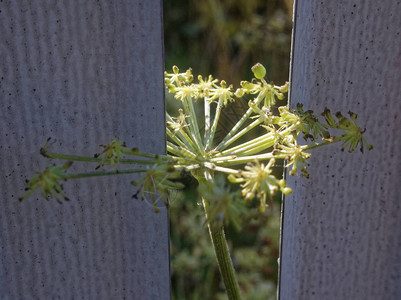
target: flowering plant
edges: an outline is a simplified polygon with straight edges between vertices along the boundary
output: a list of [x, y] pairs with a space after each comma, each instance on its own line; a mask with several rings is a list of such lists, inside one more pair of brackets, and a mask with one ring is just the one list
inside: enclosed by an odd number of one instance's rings
[[[229, 299], [240, 299], [240, 292], [224, 234], [224, 226], [230, 222], [236, 226], [240, 226], [240, 216], [246, 202], [257, 201], [260, 212], [265, 211], [269, 198], [279, 192], [287, 194], [292, 191], [283, 179], [276, 177], [272, 171], [277, 161], [286, 161], [285, 167], [290, 168], [289, 175], [300, 174], [307, 177], [307, 161], [311, 155], [309, 150], [334, 142], [343, 142], [342, 150], [348, 149], [351, 153], [359, 146], [361, 151], [373, 148], [364, 140], [363, 131], [356, 122], [357, 117], [355, 113], [350, 112], [348, 118], [337, 112], [334, 117], [327, 108], [322, 114], [323, 118], [309, 110], [305, 112], [302, 105], [298, 105], [296, 110], [291, 110], [286, 106], [276, 107], [276, 102], [284, 99], [284, 95], [288, 90], [288, 83], [278, 86], [265, 80], [266, 69], [259, 63], [251, 68], [255, 77], [252, 81], [242, 81], [236, 91], [223, 80], [199, 76], [195, 82], [191, 69], [181, 73], [177, 67], [173, 67], [172, 73], [165, 72], [165, 86], [182, 105], [175, 117], [166, 112], [167, 155], [145, 153], [136, 148], [129, 148], [122, 141], [114, 140], [108, 145], [102, 145], [104, 151], [92, 157], [62, 154], [48, 151], [47, 142], [40, 152], [44, 157], [66, 160], [65, 164], [60, 167], [50, 166], [42, 173], [36, 174], [27, 184], [27, 192], [21, 199], [25, 199], [39, 188], [44, 197], [51, 196], [61, 203], [60, 197], [68, 201], [62, 189], [61, 180], [95, 176], [141, 173], [143, 177], [131, 183], [138, 187], [135, 197], [140, 196], [143, 200], [148, 193], [157, 212], [157, 194], [167, 203], [168, 194], [171, 190], [184, 188], [185, 184], [181, 180], [183, 170], [189, 172], [199, 183], [199, 192], [217, 259]], [[225, 136], [219, 139], [216, 134], [222, 110], [231, 102], [248, 99], [248, 108], [244, 114]], [[73, 161], [98, 162], [97, 169], [109, 164], [113, 169], [74, 174], [66, 172]], [[265, 134], [243, 140], [248, 133], [262, 127]], [[238, 184], [241, 190], [239, 194], [231, 191], [226, 180], [233, 184]], [[195, 102], [203, 101], [203, 110], [201, 115], [196, 113]], [[137, 166], [131, 169], [120, 168], [121, 163]], [[332, 128], [341, 134], [332, 135]], [[305, 143], [301, 144], [300, 136], [304, 137]]]

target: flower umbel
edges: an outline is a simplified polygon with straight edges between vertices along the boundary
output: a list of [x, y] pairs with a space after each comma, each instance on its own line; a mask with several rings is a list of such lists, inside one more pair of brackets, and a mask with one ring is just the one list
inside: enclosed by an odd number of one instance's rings
[[349, 152], [353, 152], [360, 144], [360, 151], [363, 152], [364, 150], [364, 145], [366, 145], [367, 149], [370, 150], [374, 147], [367, 143], [363, 135], [363, 133], [366, 131], [361, 129], [357, 123], [357, 116], [354, 112], [349, 111], [350, 118], [345, 117], [339, 112], [336, 113], [337, 123], [334, 119], [329, 109], [326, 108], [322, 114], [325, 118], [328, 126], [334, 128], [343, 129], [344, 133], [337, 137], [337, 140], [343, 141], [342, 151], [344, 151], [347, 147]]
[[62, 185], [60, 183], [61, 180], [66, 180], [67, 176], [65, 171], [73, 164], [70, 161], [61, 166], [49, 166], [41, 173], [37, 173], [31, 180], [27, 181], [26, 193], [18, 200], [22, 201], [31, 195], [36, 189], [40, 189], [43, 197], [47, 199], [49, 195], [58, 201], [56, 202], [63, 203], [59, 198], [60, 195], [65, 201], [69, 200], [66, 196], [63, 191]]
[[229, 101], [233, 101], [232, 95], [233, 96], [232, 90], [232, 86], [228, 86], [228, 88], [225, 81], [220, 81], [220, 86], [216, 86], [216, 88], [210, 90], [210, 97], [206, 99], [210, 102], [211, 102], [216, 99], [219, 99], [219, 105], [225, 106], [227, 105]]
[[279, 190], [285, 194], [291, 193], [291, 189], [287, 187], [285, 181], [282, 179], [278, 179], [272, 174], [272, 167], [275, 163], [275, 159], [270, 159], [266, 165], [257, 161], [255, 163], [245, 166], [245, 170], [238, 173], [238, 175], [230, 175], [229, 180], [234, 183], [241, 183], [242, 190], [241, 192], [246, 200], [252, 200], [256, 195], [260, 202], [259, 208], [262, 212], [266, 210], [266, 202], [267, 196], [274, 196]]
[[100, 153], [94, 155], [95, 158], [102, 157], [102, 159], [98, 167], [96, 168], [99, 168], [105, 165], [105, 164], [109, 164], [115, 168], [116, 170], [120, 161], [124, 156], [124, 155], [123, 151], [126, 146], [127, 145], [123, 142], [119, 141], [118, 139], [114, 139], [107, 145], [99, 145], [105, 149]]
[[308, 173], [307, 173], [305, 165], [306, 165], [306, 161], [311, 155], [311, 154], [303, 151], [307, 148], [307, 145], [301, 146], [294, 141], [294, 144], [290, 146], [288, 145], [281, 145], [278, 147], [282, 150], [278, 150], [277, 153], [279, 155], [286, 155], [287, 162], [286, 168], [293, 166], [289, 173], [291, 175], [296, 175], [299, 169], [303, 176], [307, 178], [309, 177]]
[[319, 122], [318, 118], [314, 115], [312, 110], [304, 111], [303, 109], [303, 105], [301, 104], [297, 104], [297, 109], [300, 116], [302, 120], [303, 127], [302, 128], [303, 135], [305, 140], [309, 138], [313, 140], [317, 139], [319, 136], [327, 139], [331, 137], [325, 126]]
[[182, 109], [179, 109], [179, 116], [177, 117], [172, 117], [173, 121], [167, 121], [167, 125], [168, 125], [172, 128], [174, 132], [182, 130], [186, 127], [190, 125], [186, 123], [185, 119], [189, 117], [189, 116], [184, 114]]

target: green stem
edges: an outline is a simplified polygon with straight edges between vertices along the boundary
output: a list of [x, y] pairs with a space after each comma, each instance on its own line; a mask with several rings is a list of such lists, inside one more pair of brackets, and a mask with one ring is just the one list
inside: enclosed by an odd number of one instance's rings
[[241, 154], [243, 150], [244, 151], [264, 143], [268, 143], [271, 146], [275, 145], [274, 144], [274, 138], [275, 140], [274, 134], [269, 132], [269, 133], [263, 135], [253, 139], [250, 141], [248, 141], [236, 146], [225, 150], [220, 153], [224, 156], [226, 155]]
[[219, 144], [219, 150], [223, 150], [232, 143], [245, 134], [255, 127], [261, 123], [262, 123], [262, 121], [258, 119], [236, 134], [229, 139], [222, 145], [220, 146]]
[[[176, 139], [187, 145], [191, 147], [191, 150], [200, 154], [202, 153], [196, 145], [194, 141], [187, 134], [192, 135], [190, 131], [188, 129], [186, 125], [184, 128], [181, 128], [177, 131], [173, 133], [166, 127], [166, 131], [170, 138], [171, 138], [178, 144], [180, 143], [176, 141]], [[167, 113], [166, 114], [166, 119], [171, 122], [175, 122], [174, 121], [171, 116]], [[188, 130], [188, 134], [186, 133], [184, 129]], [[169, 134], [169, 130], [170, 132], [171, 134]]]
[[250, 107], [246, 112], [236, 124], [230, 131], [226, 136], [220, 143], [217, 147], [216, 150], [220, 151], [225, 145], [226, 141], [230, 139], [239, 129], [250, 116], [252, 113], [253, 111]]
[[128, 169], [124, 170], [120, 170], [104, 171], [99, 171], [80, 173], [66, 174], [66, 176], [62, 179], [73, 179], [84, 178], [102, 176], [118, 175], [129, 174], [145, 172], [148, 171], [145, 169]]
[[205, 120], [204, 118], [205, 127], [204, 140], [207, 141], [209, 140], [210, 134], [210, 102], [206, 99], [204, 99], [204, 110]]
[[272, 147], [275, 143], [275, 140], [273, 139], [270, 140], [262, 141], [254, 144], [254, 146], [244, 148], [241, 154], [247, 156], [255, 154], [262, 152], [262, 151]]
[[167, 140], [166, 146], [167, 144], [167, 150], [168, 152], [176, 155], [181, 157], [185, 157], [193, 159], [196, 159], [197, 157], [195, 153], [193, 153], [189, 150], [183, 147], [178, 146], [168, 141]]
[[[169, 138], [179, 146], [183, 147], [187, 147], [188, 145], [184, 143], [184, 142], [179, 139], [175, 133], [180, 132], [178, 131], [173, 133], [172, 131], [167, 128], [166, 129], [166, 133]], [[189, 139], [185, 139], [185, 141], [189, 142]]]
[[221, 97], [220, 96], [216, 109], [213, 123], [210, 131], [210, 135], [208, 137], [205, 148], [207, 150], [211, 147], [214, 137], [217, 127], [223, 105], [223, 101]]
[[227, 159], [224, 157], [214, 159], [211, 161], [221, 166], [230, 166], [246, 164], [246, 163], [253, 162], [256, 160], [269, 160], [273, 158], [278, 159], [284, 159], [288, 156], [287, 154], [279, 155], [274, 155], [271, 153], [265, 153], [263, 154], [248, 156], [232, 158], [230, 157]]
[[[170, 157], [167, 155], [158, 154], [143, 152], [140, 151], [136, 148], [123, 148], [121, 152], [127, 155], [131, 155], [136, 156], [149, 158], [154, 159], [164, 159], [169, 162], [171, 162], [171, 157]], [[120, 161], [125, 161], [123, 160], [122, 160]], [[151, 162], [154, 163], [154, 162], [155, 161]]]
[[[234, 126], [226, 136], [220, 143], [217, 147], [216, 150], [220, 151], [221, 149], [225, 147], [225, 143], [232, 137], [236, 134], [236, 133], [241, 127], [245, 122], [250, 117], [253, 112], [253, 108], [249, 108], [241, 118]], [[261, 100], [261, 98], [256, 98], [255, 100], [255, 104], [258, 105], [260, 104]]]
[[[202, 197], [202, 201], [206, 217], [208, 224], [209, 232], [212, 242], [221, 275], [225, 286], [227, 295], [230, 300], [241, 300], [239, 285], [236, 276], [235, 271], [230, 255], [225, 235], [223, 226], [214, 224], [212, 219], [211, 221], [209, 218], [210, 213], [209, 208], [209, 204], [207, 200]], [[204, 178], [198, 178], [198, 182], [213, 182], [213, 177], [209, 171], [204, 171]]]
[[189, 115], [189, 120], [190, 124], [189, 129], [191, 133], [191, 135], [196, 145], [200, 152], [201, 153], [203, 153], [203, 145], [199, 130], [199, 128], [196, 115], [193, 104], [192, 100], [190, 97], [186, 98], [185, 98], [183, 102], [184, 112]]
[[[96, 162], [101, 162], [102, 158], [91, 157], [74, 155], [64, 154], [60, 153], [48, 152], [46, 151], [42, 148], [40, 153], [45, 157], [47, 158], [56, 159], [68, 160], [73, 161], [77, 161]], [[118, 162], [124, 164], [154, 164], [154, 161], [146, 160], [138, 160], [126, 159], [122, 159]]]
[[316, 143], [312, 145], [308, 145], [304, 150], [309, 150], [311, 149], [320, 147], [325, 145], [330, 144], [334, 142], [336, 142], [336, 140], [332, 141], [325, 141], [321, 143]]
[[[226, 290], [229, 300], [241, 300], [239, 285], [235, 274], [235, 270], [233, 266], [224, 232], [224, 228], [221, 226], [214, 225], [210, 221], [208, 225], [210, 235], [213, 245], [219, 268]], [[203, 198], [203, 203], [205, 211], [206, 217], [209, 215], [209, 208], [207, 202]]]
[[[229, 300], [241, 300], [240, 292], [238, 283], [228, 248], [227, 241], [226, 241], [223, 227], [214, 225], [212, 222], [208, 222], [208, 226], [210, 235], [214, 249], [219, 268], [226, 290]], [[198, 179], [199, 183], [204, 182], [212, 182], [213, 178], [210, 171], [204, 171], [204, 176]], [[202, 197], [202, 202], [205, 210], [206, 220], [208, 220], [209, 213], [209, 209], [207, 201]], [[210, 128], [210, 118], [205, 118], [205, 127]]]
[[205, 162], [204, 161], [203, 166], [207, 168], [211, 171], [216, 171], [225, 173], [230, 174], [236, 174], [236, 175], [240, 173], [240, 171], [235, 169], [227, 168], [215, 165], [215, 164], [209, 162]]

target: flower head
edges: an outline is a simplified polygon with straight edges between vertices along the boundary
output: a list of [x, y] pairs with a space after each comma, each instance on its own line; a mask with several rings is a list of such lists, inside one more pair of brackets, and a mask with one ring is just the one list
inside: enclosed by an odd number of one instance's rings
[[210, 90], [210, 97], [207, 98], [208, 101], [211, 102], [217, 99], [218, 99], [220, 104], [224, 106], [226, 106], [227, 105], [229, 101], [233, 101], [233, 97], [232, 86], [227, 86], [227, 85], [225, 81], [221, 81], [219, 86], [215, 88]]
[[174, 85], [179, 86], [186, 85], [191, 83], [193, 79], [192, 71], [191, 69], [187, 69], [185, 73], [181, 73], [179, 72], [179, 68], [177, 66], [173, 66], [173, 73], [164, 72], [166, 86], [170, 85]]
[[312, 110], [303, 111], [303, 105], [301, 104], [297, 104], [297, 109], [300, 115], [300, 119], [302, 123], [301, 127], [304, 137], [305, 140], [309, 138], [313, 140], [320, 136], [327, 139], [331, 137], [329, 133], [323, 124], [319, 122], [318, 118], [314, 114]]
[[69, 161], [62, 166], [49, 166], [41, 173], [37, 173], [31, 180], [27, 181], [27, 186], [25, 195], [18, 200], [22, 201], [32, 194], [36, 189], [40, 189], [43, 197], [46, 198], [50, 196], [56, 199], [58, 203], [62, 203], [58, 196], [61, 196], [65, 201], [69, 200], [64, 193], [62, 186], [58, 181], [67, 179], [67, 175], [65, 171], [73, 164]]
[[239, 175], [230, 175], [229, 180], [234, 183], [241, 183], [242, 190], [241, 192], [246, 200], [252, 200], [255, 196], [259, 199], [260, 203], [259, 209], [264, 212], [266, 208], [266, 202], [267, 196], [271, 196], [276, 195], [277, 191], [281, 191], [285, 194], [291, 193], [291, 189], [287, 187], [285, 181], [282, 179], [278, 179], [272, 174], [272, 167], [275, 163], [275, 159], [271, 159], [266, 165], [257, 161], [253, 164], [246, 165], [244, 171], [240, 171]]
[[175, 98], [182, 101], [186, 99], [190, 99], [191, 98], [195, 99], [195, 100], [199, 98], [199, 92], [196, 86], [194, 85], [186, 85], [188, 86], [176, 87], [175, 90]]
[[210, 74], [208, 78], [203, 79], [203, 77], [199, 75], [198, 78], [199, 83], [195, 85], [197, 87], [199, 92], [199, 96], [202, 98], [208, 97], [210, 96], [210, 92], [212, 89], [217, 87], [216, 82], [217, 84], [218, 80], [213, 78]]
[[178, 112], [179, 112], [179, 116], [177, 117], [172, 117], [173, 121], [167, 121], [167, 123], [174, 131], [175, 132], [179, 131], [188, 126], [190, 125], [186, 123], [185, 119], [189, 117], [189, 116], [184, 114], [182, 109], [179, 109]]
[[338, 137], [335, 138], [344, 142], [341, 150], [344, 151], [348, 146], [348, 151], [350, 152], [354, 151], [360, 144], [360, 151], [363, 152], [365, 144], [369, 151], [374, 147], [367, 143], [363, 135], [363, 133], [366, 131], [361, 129], [357, 123], [357, 116], [354, 112], [349, 111], [350, 118], [345, 117], [339, 112], [336, 113], [337, 122], [334, 118], [329, 109], [326, 108], [322, 114], [325, 118], [328, 127], [337, 128], [345, 132]]
[[292, 144], [282, 145], [277, 146], [281, 149], [276, 153], [282, 155], [282, 154], [286, 155], [286, 159], [288, 160], [288, 164], [285, 167], [293, 166], [289, 173], [291, 175], [295, 175], [299, 169], [302, 173], [302, 175], [308, 178], [309, 176], [307, 172], [305, 167], [307, 159], [309, 158], [311, 154], [303, 151], [306, 147], [307, 149], [307, 145], [302, 146], [297, 144], [295, 139]]
[[240, 86], [241, 84], [241, 89], [244, 94], [256, 94], [260, 92], [263, 88], [261, 83], [259, 82], [254, 83], [252, 82], [245, 81], [241, 81]]
[[123, 142], [119, 141], [118, 139], [114, 139], [107, 145], [99, 145], [105, 149], [100, 153], [93, 155], [96, 157], [102, 157], [102, 159], [99, 165], [96, 169], [105, 165], [105, 164], [109, 164], [111, 165], [116, 169], [121, 159], [125, 156], [123, 152], [126, 146], [127, 145]]

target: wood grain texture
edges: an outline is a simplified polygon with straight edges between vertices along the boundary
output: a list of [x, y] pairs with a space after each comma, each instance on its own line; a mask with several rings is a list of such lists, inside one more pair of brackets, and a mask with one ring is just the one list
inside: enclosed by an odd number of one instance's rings
[[296, 1], [291, 77], [291, 104], [294, 108], [297, 102], [305, 104], [303, 108], [321, 112], [327, 107], [345, 113], [349, 110], [357, 113], [361, 128], [366, 127], [366, 139], [375, 146], [371, 152], [342, 153], [339, 144], [313, 151], [309, 169], [310, 179], [287, 176], [289, 184], [295, 191], [285, 199], [283, 217], [281, 267], [279, 295], [281, 300], [303, 299], [308, 300], [318, 299], [389, 300], [401, 299], [401, 102], [401, 1], [385, 0], [380, 2], [374, 1]]
[[[111, 178], [100, 178], [65, 182], [65, 190], [71, 201], [63, 205], [42, 199], [37, 193], [21, 204], [17, 199], [24, 193], [25, 179], [32, 177], [35, 171], [41, 171], [50, 162], [39, 155], [39, 149], [49, 136], [56, 140], [51, 150], [90, 155], [100, 151], [98, 145], [108, 143], [116, 137], [143, 150], [161, 153], [165, 151], [165, 121], [164, 114], [162, 9], [160, 0], [114, 1], [61, 1], [32, 0], [10, 1], [0, 1], [0, 170], [0, 204], [0, 299], [170, 299], [168, 220], [166, 208], [157, 215], [149, 203], [131, 199], [136, 190], [129, 184], [133, 177], [128, 175]], [[73, 168], [80, 170], [79, 163], [74, 163]]]

